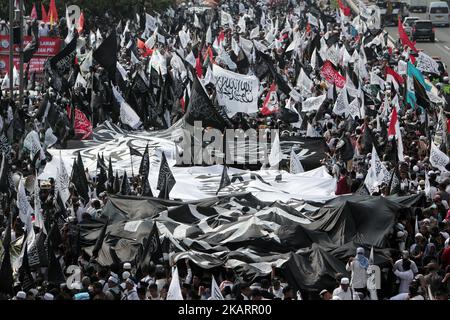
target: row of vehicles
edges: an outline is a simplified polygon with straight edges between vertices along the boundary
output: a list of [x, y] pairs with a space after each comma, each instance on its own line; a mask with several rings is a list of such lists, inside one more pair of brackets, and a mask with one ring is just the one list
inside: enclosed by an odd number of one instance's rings
[[398, 17], [401, 17], [402, 21], [409, 17], [410, 12], [425, 12], [427, 17], [432, 23], [433, 25], [437, 25], [449, 27], [450, 25], [450, 15], [449, 4], [450, 0], [446, 1], [434, 1], [430, 2], [429, 0], [409, 0], [405, 1], [395, 0], [390, 0], [382, 1], [380, 0], [375, 3], [380, 9], [380, 17], [385, 26], [390, 25], [396, 25]]

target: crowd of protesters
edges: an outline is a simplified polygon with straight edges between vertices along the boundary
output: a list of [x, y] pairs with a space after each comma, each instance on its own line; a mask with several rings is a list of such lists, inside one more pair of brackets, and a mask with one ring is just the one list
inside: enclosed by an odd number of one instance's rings
[[[351, 118], [333, 113], [336, 96], [334, 88], [320, 72], [322, 60], [317, 52], [316, 66], [306, 59], [307, 44], [318, 34], [327, 39], [337, 35], [338, 52], [360, 50], [367, 31], [357, 30], [339, 8], [333, 9], [328, 1], [313, 2], [330, 20], [313, 25], [306, 14], [312, 12], [310, 1], [293, 0], [280, 7], [252, 1], [244, 4], [237, 1], [221, 3], [220, 8], [230, 14], [234, 21], [233, 26], [220, 24], [218, 10], [208, 10], [198, 15], [204, 19], [212, 15], [212, 33], [223, 38], [222, 46], [232, 61], [214, 55], [219, 66], [243, 74], [253, 74], [257, 61], [242, 50], [235, 54], [231, 39], [247, 38], [263, 17], [280, 22], [272, 40], [267, 37], [267, 28], [261, 26], [260, 33], [253, 38], [262, 42], [282, 80], [297, 90], [298, 62], [313, 83], [302, 99], [327, 94], [327, 98], [319, 110], [302, 112], [302, 101], [295, 101], [278, 89], [279, 107], [269, 114], [238, 114], [230, 120], [236, 128], [278, 128], [282, 134], [311, 135], [323, 137], [329, 152], [323, 162], [337, 181], [336, 195], [362, 192], [371, 163], [373, 145], [383, 165], [399, 179], [395, 185], [390, 181], [380, 183], [368, 192], [375, 196], [424, 194], [420, 206], [415, 209], [416, 220], [399, 217], [394, 228], [391, 241], [393, 254], [390, 263], [381, 267], [381, 285], [376, 296], [367, 288], [369, 252], [361, 248], [345, 264], [349, 275], [336, 274], [336, 286], [312, 293], [295, 290], [284, 278], [282, 273], [274, 265], [271, 275], [249, 283], [243, 282], [233, 270], [223, 269], [216, 280], [224, 300], [291, 300], [308, 299], [341, 300], [385, 299], [400, 300], [448, 300], [450, 291], [450, 176], [446, 170], [432, 166], [430, 159], [431, 144], [437, 141], [441, 150], [447, 154], [447, 123], [449, 78], [441, 74], [423, 73], [424, 79], [432, 85], [439, 102], [427, 100], [427, 106], [407, 102], [406, 84], [395, 85], [387, 80], [382, 87], [371, 82], [372, 72], [384, 80], [386, 66], [398, 71], [399, 61], [408, 62], [418, 54], [401, 43], [376, 43], [369, 47], [373, 54], [367, 56], [366, 75], [360, 71], [354, 58], [344, 64], [340, 55], [340, 69], [358, 73], [355, 85], [372, 93], [373, 101], [365, 103], [365, 116]], [[55, 257], [68, 277], [67, 266], [76, 264], [81, 268], [80, 278], [71, 288], [65, 283], [58, 285], [48, 281], [45, 267], [32, 270], [35, 286], [27, 291], [16, 276], [12, 294], [1, 293], [0, 299], [27, 300], [165, 300], [171, 280], [170, 267], [154, 263], [139, 279], [133, 262], [103, 268], [84, 252], [79, 253], [70, 245], [77, 236], [77, 223], [91, 217], [99, 217], [111, 191], [107, 189], [85, 204], [72, 185], [70, 198], [67, 204], [68, 218], [59, 230], [62, 242], [55, 251]], [[26, 180], [44, 167], [48, 159], [35, 162], [23, 148], [24, 136], [36, 129], [43, 144], [48, 126], [42, 119], [49, 100], [59, 113], [53, 131], [58, 140], [53, 146], [64, 148], [68, 140], [77, 139], [66, 106], [70, 99], [79, 98], [78, 105], [95, 127], [106, 120], [121, 125], [120, 114], [115, 108], [105, 69], [93, 64], [85, 76], [90, 86], [74, 88], [70, 95], [49, 88], [49, 80], [28, 84], [24, 101], [13, 104], [7, 96], [7, 90], [2, 90], [0, 129], [11, 145], [8, 158], [15, 186], [22, 177]], [[176, 18], [191, 29], [191, 38], [199, 41], [182, 48], [179, 43], [167, 44], [156, 43], [152, 49], [135, 44], [143, 30], [140, 25], [129, 22], [127, 39], [118, 54], [129, 80], [140, 65], [148, 63], [149, 51], [159, 49], [169, 63], [177, 49], [187, 54], [194, 49], [196, 56], [207, 56], [208, 44], [204, 42], [207, 30], [194, 27], [194, 15], [186, 4], [173, 9], [173, 14], [163, 13], [159, 19], [168, 34], [177, 38], [178, 31], [173, 24]], [[136, 102], [133, 106], [141, 117], [145, 130], [156, 130], [166, 128], [184, 115], [181, 98], [167, 101], [171, 120], [167, 122], [161, 105], [135, 95]], [[211, 300], [211, 272], [192, 265], [187, 260], [179, 264], [181, 289], [184, 300]], [[13, 241], [24, 235], [23, 224], [14, 205], [10, 206], [4, 192], [0, 217], [3, 244], [8, 236]], [[120, 24], [110, 13], [106, 18], [97, 19], [99, 26], [81, 31], [86, 43], [78, 53], [81, 58], [93, 47], [92, 36], [106, 39], [108, 26]], [[391, 107], [385, 107], [385, 100], [391, 101], [397, 98], [399, 127], [403, 145], [403, 160], [397, 157], [397, 140], [388, 135]], [[41, 181], [39, 195], [28, 194], [33, 207], [33, 197], [40, 196], [43, 212], [55, 212], [55, 180]], [[130, 179], [131, 195], [142, 195], [143, 186], [140, 177]], [[274, 79], [270, 75], [264, 81], [259, 103], [261, 107]], [[304, 42], [293, 50], [286, 50], [297, 31]], [[69, 34], [62, 18], [56, 33], [63, 39]], [[42, 22], [39, 26], [39, 35], [47, 37], [51, 31]], [[138, 62], [132, 61], [130, 46], [136, 46]], [[245, 13], [246, 30], [237, 23]], [[95, 188], [95, 177], [88, 176], [90, 187]], [[215, 87], [207, 84], [207, 88], [212, 96]], [[3, 23], [0, 33], [7, 34]], [[144, 107], [143, 100], [154, 107]], [[168, 67], [168, 73], [175, 72], [173, 67]], [[89, 107], [96, 98], [95, 108]], [[295, 51], [301, 52], [297, 59]]]

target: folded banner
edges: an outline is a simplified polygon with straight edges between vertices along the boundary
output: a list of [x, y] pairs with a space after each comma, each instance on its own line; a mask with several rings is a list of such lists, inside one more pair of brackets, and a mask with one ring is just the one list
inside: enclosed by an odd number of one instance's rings
[[247, 76], [226, 70], [216, 65], [213, 65], [213, 74], [215, 81], [215, 85], [217, 92], [218, 103], [226, 107], [227, 115], [231, 117], [233, 115], [238, 112], [249, 113], [256, 113], [258, 110], [258, 99], [259, 81], [256, 76]]
[[327, 60], [322, 67], [320, 72], [323, 77], [331, 84], [335, 84], [337, 87], [342, 88], [344, 87], [346, 82], [346, 78], [341, 75], [340, 73], [335, 70], [331, 62]]

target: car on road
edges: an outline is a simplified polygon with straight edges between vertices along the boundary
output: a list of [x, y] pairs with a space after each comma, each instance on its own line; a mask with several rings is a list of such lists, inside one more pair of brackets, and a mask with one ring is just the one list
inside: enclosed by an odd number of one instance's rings
[[431, 2], [428, 9], [428, 13], [427, 16], [429, 20], [434, 24], [432, 25], [442, 25], [448, 27], [450, 26], [449, 6], [447, 2], [439, 1], [441, 2]]
[[412, 25], [413, 23], [414, 22], [420, 19], [419, 17], [406, 17], [403, 22], [403, 27], [406, 32], [409, 35], [407, 36], [411, 36]]
[[408, 4], [410, 13], [411, 12], [420, 12], [424, 13], [427, 11], [428, 1], [426, 0], [409, 0], [405, 2]]
[[431, 21], [429, 20], [415, 20], [412, 25], [411, 36], [413, 41], [420, 39], [428, 39], [432, 42], [436, 41], [435, 40], [435, 30]]

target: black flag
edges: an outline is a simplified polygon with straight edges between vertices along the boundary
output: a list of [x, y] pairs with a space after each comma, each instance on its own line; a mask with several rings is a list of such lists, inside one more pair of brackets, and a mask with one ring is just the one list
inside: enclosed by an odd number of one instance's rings
[[164, 152], [163, 151], [159, 174], [157, 188], [160, 192], [158, 197], [164, 199], [169, 199], [169, 194], [176, 182], [176, 181], [171, 171], [169, 166]]
[[417, 100], [417, 104], [422, 107], [426, 109], [429, 109], [430, 107], [430, 100], [426, 92], [426, 90], [418, 80], [414, 77], [413, 78], [414, 82], [414, 86], [415, 94]]
[[[28, 43], [23, 52], [23, 62], [25, 63], [29, 63], [33, 56], [37, 51], [39, 47], [38, 25], [38, 24], [36, 20], [34, 20], [32, 24], [31, 31], [31, 33], [32, 39], [30, 43]], [[27, 68], [29, 67], [28, 65]]]
[[153, 195], [148, 179], [148, 173], [147, 176], [145, 176], [143, 184], [142, 196], [149, 197], [153, 197]]
[[143, 272], [141, 271], [149, 268], [151, 262], [157, 264], [158, 260], [163, 258], [162, 246], [161, 245], [158, 228], [157, 227], [156, 222], [154, 222], [152, 230], [149, 235], [149, 237], [144, 240], [143, 250], [139, 260], [137, 264], [138, 274]]
[[222, 131], [227, 127], [225, 118], [220, 113], [215, 107], [210, 100], [203, 87], [196, 76], [194, 76], [194, 80], [192, 88], [188, 106], [187, 111], [184, 117], [185, 121], [189, 124], [193, 126], [195, 121], [201, 121], [203, 127], [212, 127], [218, 129]]
[[117, 42], [116, 31], [113, 29], [109, 35], [100, 45], [93, 53], [93, 58], [108, 71], [109, 77], [112, 82], [115, 83], [116, 68], [117, 62]]
[[130, 146], [129, 147], [130, 151], [130, 155], [133, 156], [137, 156], [141, 157], [143, 156], [142, 153], [141, 153], [136, 149]]
[[108, 175], [108, 180], [111, 182], [115, 181], [114, 180], [114, 174], [112, 164], [111, 157], [109, 158]]
[[139, 170], [139, 174], [144, 177], [148, 177], [150, 166], [149, 152], [148, 147], [148, 143], [142, 157]]
[[56, 55], [50, 59], [50, 65], [52, 70], [57, 72], [58, 75], [63, 76], [69, 73], [76, 55], [77, 37], [74, 37], [70, 43], [61, 51]]
[[71, 180], [75, 187], [79, 195], [85, 202], [85, 204], [89, 202], [89, 188], [88, 183], [85, 172], [83, 163], [80, 152], [78, 152], [78, 156], [76, 161], [74, 161], [74, 164], [72, 172], [72, 176]]
[[54, 245], [50, 239], [47, 244], [48, 254], [49, 263], [48, 268], [48, 281], [51, 283], [58, 285], [65, 282], [65, 278], [60, 264], [56, 257], [53, 249]]
[[106, 234], [108, 223], [108, 221], [106, 221], [101, 230], [101, 232], [96, 242], [92, 252], [92, 256], [93, 258], [97, 258], [99, 252], [102, 247]]
[[117, 170], [116, 173], [114, 180], [113, 189], [113, 193], [116, 194], [120, 192], [120, 188], [121, 186], [120, 181]]
[[14, 187], [12, 183], [11, 171], [10, 168], [9, 163], [8, 156], [4, 154], [2, 154], [2, 159], [0, 169], [0, 192], [11, 195], [14, 193]]
[[102, 168], [103, 168], [106, 173], [106, 170], [108, 170], [108, 168], [105, 163], [104, 160], [105, 159], [99, 156], [101, 155], [97, 154], [97, 169]]
[[22, 288], [25, 292], [35, 287], [34, 280], [32, 276], [31, 271], [29, 265], [27, 250], [27, 243], [25, 240], [25, 244], [24, 253], [22, 257], [22, 264], [20, 268], [19, 269], [19, 281], [21, 282]]
[[96, 190], [97, 195], [98, 195], [103, 192], [106, 191], [106, 184], [108, 180], [107, 177], [105, 169], [102, 167], [100, 167], [100, 171], [97, 177], [97, 181]]
[[0, 268], [0, 293], [8, 294], [13, 296], [13, 285], [14, 283], [13, 272], [11, 264], [10, 254], [11, 232], [11, 222], [8, 218], [8, 225], [5, 231], [5, 235], [3, 241], [3, 249], [4, 247], [3, 259]]
[[123, 195], [130, 195], [131, 191], [131, 188], [128, 179], [126, 171], [125, 170], [122, 179], [122, 181], [120, 189], [120, 193]]
[[220, 183], [219, 188], [216, 193], [217, 195], [219, 192], [219, 191], [227, 186], [231, 185], [231, 181], [228, 175], [227, 171], [227, 167], [228, 166], [224, 165]]

